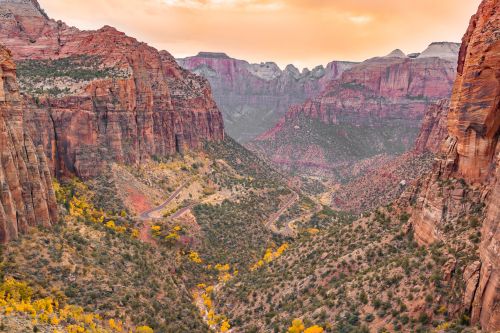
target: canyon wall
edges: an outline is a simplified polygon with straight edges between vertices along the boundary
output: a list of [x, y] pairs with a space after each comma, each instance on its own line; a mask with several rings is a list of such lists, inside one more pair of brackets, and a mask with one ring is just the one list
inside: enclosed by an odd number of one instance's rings
[[434, 154], [440, 153], [442, 144], [448, 135], [447, 119], [449, 108], [449, 100], [444, 99], [439, 101], [429, 107], [423, 119], [419, 135], [416, 140], [414, 150], [417, 153], [421, 153], [430, 152]]
[[340, 180], [346, 180], [354, 164], [362, 160], [382, 154], [397, 155], [412, 149], [427, 108], [441, 100], [450, 96], [456, 71], [456, 62], [458, 55], [458, 43], [433, 43], [419, 55], [407, 56], [398, 49], [385, 56], [369, 59], [343, 72], [338, 79], [330, 81], [320, 95], [300, 105], [293, 106], [276, 126], [254, 140], [248, 146], [277, 165], [288, 171], [331, 177]]
[[301, 73], [294, 65], [288, 65], [283, 71], [273, 62], [257, 64], [251, 64], [246, 61], [232, 58], [223, 53], [200, 52], [197, 56], [190, 57], [178, 60], [181, 66], [207, 78], [212, 86], [214, 97], [222, 111], [228, 134], [240, 142], [246, 142], [253, 139], [275, 125], [286, 112], [291, 105], [300, 103], [319, 94], [330, 80], [337, 79], [346, 70], [352, 67], [356, 63], [337, 61], [330, 62], [326, 67], [318, 66], [312, 70], [304, 69]]
[[96, 176], [108, 160], [123, 163], [138, 163], [142, 160], [199, 148], [205, 140], [222, 140], [224, 133], [222, 116], [212, 98], [209, 85], [206, 80], [179, 67], [173, 57], [165, 51], [159, 52], [155, 49], [108, 26], [96, 31], [82, 31], [68, 26], [61, 22], [48, 19], [35, 0], [0, 0], [0, 42], [11, 49], [18, 68], [21, 91], [27, 95], [26, 117], [34, 142], [43, 146], [48, 158], [51, 171], [58, 176], [76, 175], [85, 178]]
[[411, 221], [417, 241], [425, 245], [446, 239], [446, 225], [455, 225], [474, 214], [480, 213], [482, 225], [480, 232], [479, 261], [470, 264], [463, 273], [463, 278], [466, 284], [466, 292], [463, 299], [463, 307], [470, 312], [472, 324], [480, 324], [483, 330], [488, 332], [500, 329], [500, 208], [500, 146], [498, 142], [500, 132], [500, 0], [484, 0], [471, 20], [460, 49], [457, 78], [454, 84], [447, 121], [449, 135], [443, 145], [441, 159], [434, 165], [434, 170], [425, 181], [420, 191]]
[[27, 231], [29, 227], [38, 225], [49, 226], [57, 222], [57, 207], [54, 192], [52, 188], [52, 179], [42, 147], [35, 146], [28, 132], [24, 127], [23, 106], [16, 80], [16, 68], [9, 51], [0, 45], [0, 184], [1, 188], [0, 197], [0, 243], [17, 238], [19, 234]]

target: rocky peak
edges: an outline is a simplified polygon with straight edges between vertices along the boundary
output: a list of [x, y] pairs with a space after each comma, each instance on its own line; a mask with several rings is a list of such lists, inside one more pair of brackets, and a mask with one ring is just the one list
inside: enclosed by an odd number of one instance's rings
[[45, 13], [41, 8], [37, 0], [0, 0], [0, 15], [10, 13], [16, 16], [33, 17], [42, 17], [48, 20], [48, 16]]
[[284, 73], [288, 73], [293, 77], [296, 79], [299, 79], [301, 75], [301, 74], [298, 68], [292, 64], [288, 64], [290, 65], [287, 65], [284, 71]]
[[405, 58], [407, 57], [405, 53], [399, 49], [395, 49], [387, 55], [386, 54], [385, 58]]
[[319, 79], [325, 75], [325, 69], [322, 65], [318, 65], [311, 71], [311, 75], [314, 77]]
[[250, 64], [248, 68], [249, 71], [254, 75], [262, 79], [269, 81], [274, 79], [280, 76], [282, 72], [280, 68], [278, 67], [276, 63], [272, 62], [264, 62], [266, 63], [254, 64]]
[[274, 62], [268, 62], [257, 64], [251, 64], [244, 60], [229, 58], [225, 54], [200, 52], [199, 55], [176, 60], [181, 66], [198, 74], [208, 79], [213, 90], [215, 98], [225, 117], [226, 130], [232, 137], [241, 142], [246, 142], [258, 136], [275, 124], [286, 112], [290, 105], [300, 103], [320, 93], [329, 82], [340, 77], [344, 71], [352, 67], [355, 63], [334, 61], [329, 63], [326, 68], [318, 65], [312, 72], [308, 70], [301, 71], [290, 63], [283, 71]]
[[201, 51], [203, 52], [199, 52], [196, 57], [205, 58], [226, 59], [230, 59], [230, 58], [226, 53], [220, 52], [205, 52]]
[[460, 43], [442, 42], [434, 42], [429, 45], [417, 58], [429, 58], [434, 57], [456, 61], [460, 47]]

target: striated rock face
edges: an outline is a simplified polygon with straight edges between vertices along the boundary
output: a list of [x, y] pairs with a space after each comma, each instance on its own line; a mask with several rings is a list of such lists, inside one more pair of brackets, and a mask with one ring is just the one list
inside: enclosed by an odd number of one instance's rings
[[456, 162], [457, 171], [453, 175], [462, 176], [469, 180], [485, 180], [491, 173], [491, 166], [497, 151], [498, 138], [500, 134], [500, 112], [499, 107], [500, 99], [499, 68], [500, 64], [499, 17], [498, 13], [493, 12], [499, 8], [498, 1], [486, 1], [482, 5], [478, 14], [472, 18], [469, 28], [464, 36], [459, 58], [457, 79], [455, 83], [451, 100], [449, 122], [450, 135], [457, 138], [457, 148], [458, 158]]
[[258, 136], [273, 126], [286, 112], [290, 105], [304, 102], [307, 99], [319, 94], [330, 80], [337, 79], [346, 70], [352, 67], [355, 63], [335, 61], [328, 64], [326, 68], [319, 66], [312, 70], [304, 69], [301, 73], [294, 65], [288, 65], [283, 71], [274, 63], [270, 62], [258, 64], [251, 64], [246, 61], [231, 58], [222, 53], [201, 52], [196, 56], [178, 60], [181, 66], [198, 74], [208, 79], [213, 89], [214, 97], [222, 111], [228, 133], [237, 140], [241, 142], [246, 142]]
[[441, 145], [448, 135], [447, 120], [449, 105], [449, 100], [441, 100], [429, 107], [423, 119], [419, 135], [415, 143], [415, 152], [419, 153], [430, 152], [436, 154], [441, 153]]
[[[412, 58], [405, 55], [398, 49], [385, 56], [370, 59], [345, 71], [339, 79], [330, 81], [323, 92], [319, 96], [308, 101], [301, 105], [291, 107], [284, 118], [274, 127], [253, 141], [250, 146], [275, 163], [289, 170], [297, 170], [302, 173], [310, 173], [324, 175], [335, 173], [339, 166], [348, 166], [361, 159], [369, 158], [378, 154], [400, 154], [412, 148], [427, 108], [441, 99], [449, 97], [455, 77], [457, 52], [453, 61], [447, 54], [446, 58], [418, 56]], [[306, 153], [314, 146], [317, 152], [312, 157]], [[308, 144], [300, 137], [306, 137], [314, 139]], [[292, 158], [285, 153], [294, 152]], [[456, 48], [452, 42], [449, 49]], [[316, 123], [311, 127], [310, 122]]]
[[0, 45], [0, 187], [0, 244], [17, 238], [19, 234], [27, 231], [29, 227], [39, 225], [48, 226], [57, 222], [57, 206], [52, 185], [52, 179], [42, 147], [36, 147], [24, 127], [22, 104], [16, 79], [16, 68], [9, 51]]
[[108, 160], [126, 163], [137, 163], [144, 159], [199, 148], [204, 140], [221, 140], [224, 134], [222, 117], [214, 101], [207, 81], [180, 68], [170, 54], [155, 49], [108, 26], [96, 31], [82, 31], [49, 19], [40, 9], [36, 1], [2, 0], [0, 18], [0, 42], [11, 48], [15, 59], [19, 66], [19, 74], [22, 90], [33, 97], [29, 100], [26, 115], [34, 142], [43, 146], [55, 175], [77, 175], [84, 178], [96, 176], [104, 162]]
[[[477, 211], [482, 212], [481, 238], [479, 248], [479, 261], [470, 264], [465, 270], [463, 277], [466, 284], [466, 290], [463, 300], [463, 308], [471, 312], [472, 323], [479, 323], [485, 332], [500, 330], [500, 147], [498, 143], [500, 129], [500, 0], [483, 0], [476, 15], [472, 17], [469, 27], [463, 39], [458, 64], [458, 71], [452, 94], [448, 118], [448, 128], [449, 136], [444, 143], [442, 152], [443, 156], [436, 164], [433, 172], [423, 184], [411, 222], [414, 228], [416, 239], [422, 244], [429, 244], [439, 240], [446, 240], [442, 232], [447, 224], [455, 225]], [[462, 179], [461, 185], [447, 191], [443, 191], [443, 184], [455, 183], [455, 179]]]

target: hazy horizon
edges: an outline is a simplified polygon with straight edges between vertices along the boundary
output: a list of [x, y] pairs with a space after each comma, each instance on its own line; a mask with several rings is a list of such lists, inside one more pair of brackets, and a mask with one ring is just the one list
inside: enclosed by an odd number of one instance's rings
[[437, 2], [432, 0], [411, 1], [385, 0], [332, 1], [318, 0], [121, 0], [83, 1], [77, 0], [39, 0], [50, 17], [82, 29], [97, 29], [105, 25], [110, 25], [159, 49], [167, 50], [178, 58], [197, 55], [200, 51], [225, 53], [232, 57], [257, 63], [271, 61], [283, 68], [290, 63], [301, 69], [324, 65], [333, 60], [360, 61], [376, 56], [384, 55], [398, 48], [407, 54], [422, 51], [432, 42], [460, 42], [470, 18], [476, 10], [480, 0], [445, 0]]

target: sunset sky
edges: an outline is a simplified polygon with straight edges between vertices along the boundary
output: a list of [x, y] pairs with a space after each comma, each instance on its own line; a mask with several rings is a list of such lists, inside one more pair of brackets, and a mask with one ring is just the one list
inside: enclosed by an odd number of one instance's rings
[[475, 12], [481, 0], [39, 0], [41, 5], [51, 17], [83, 29], [95, 29], [107, 24], [160, 49], [166, 49], [177, 57], [193, 55], [201, 51], [222, 51], [233, 57], [248, 60], [252, 62], [275, 61], [281, 66], [292, 63], [299, 67], [312, 67], [319, 64], [325, 64], [332, 60], [363, 60], [372, 56], [383, 55], [398, 47], [407, 53], [422, 51], [432, 41], [448, 41], [459, 42], [467, 27], [471, 15]]

